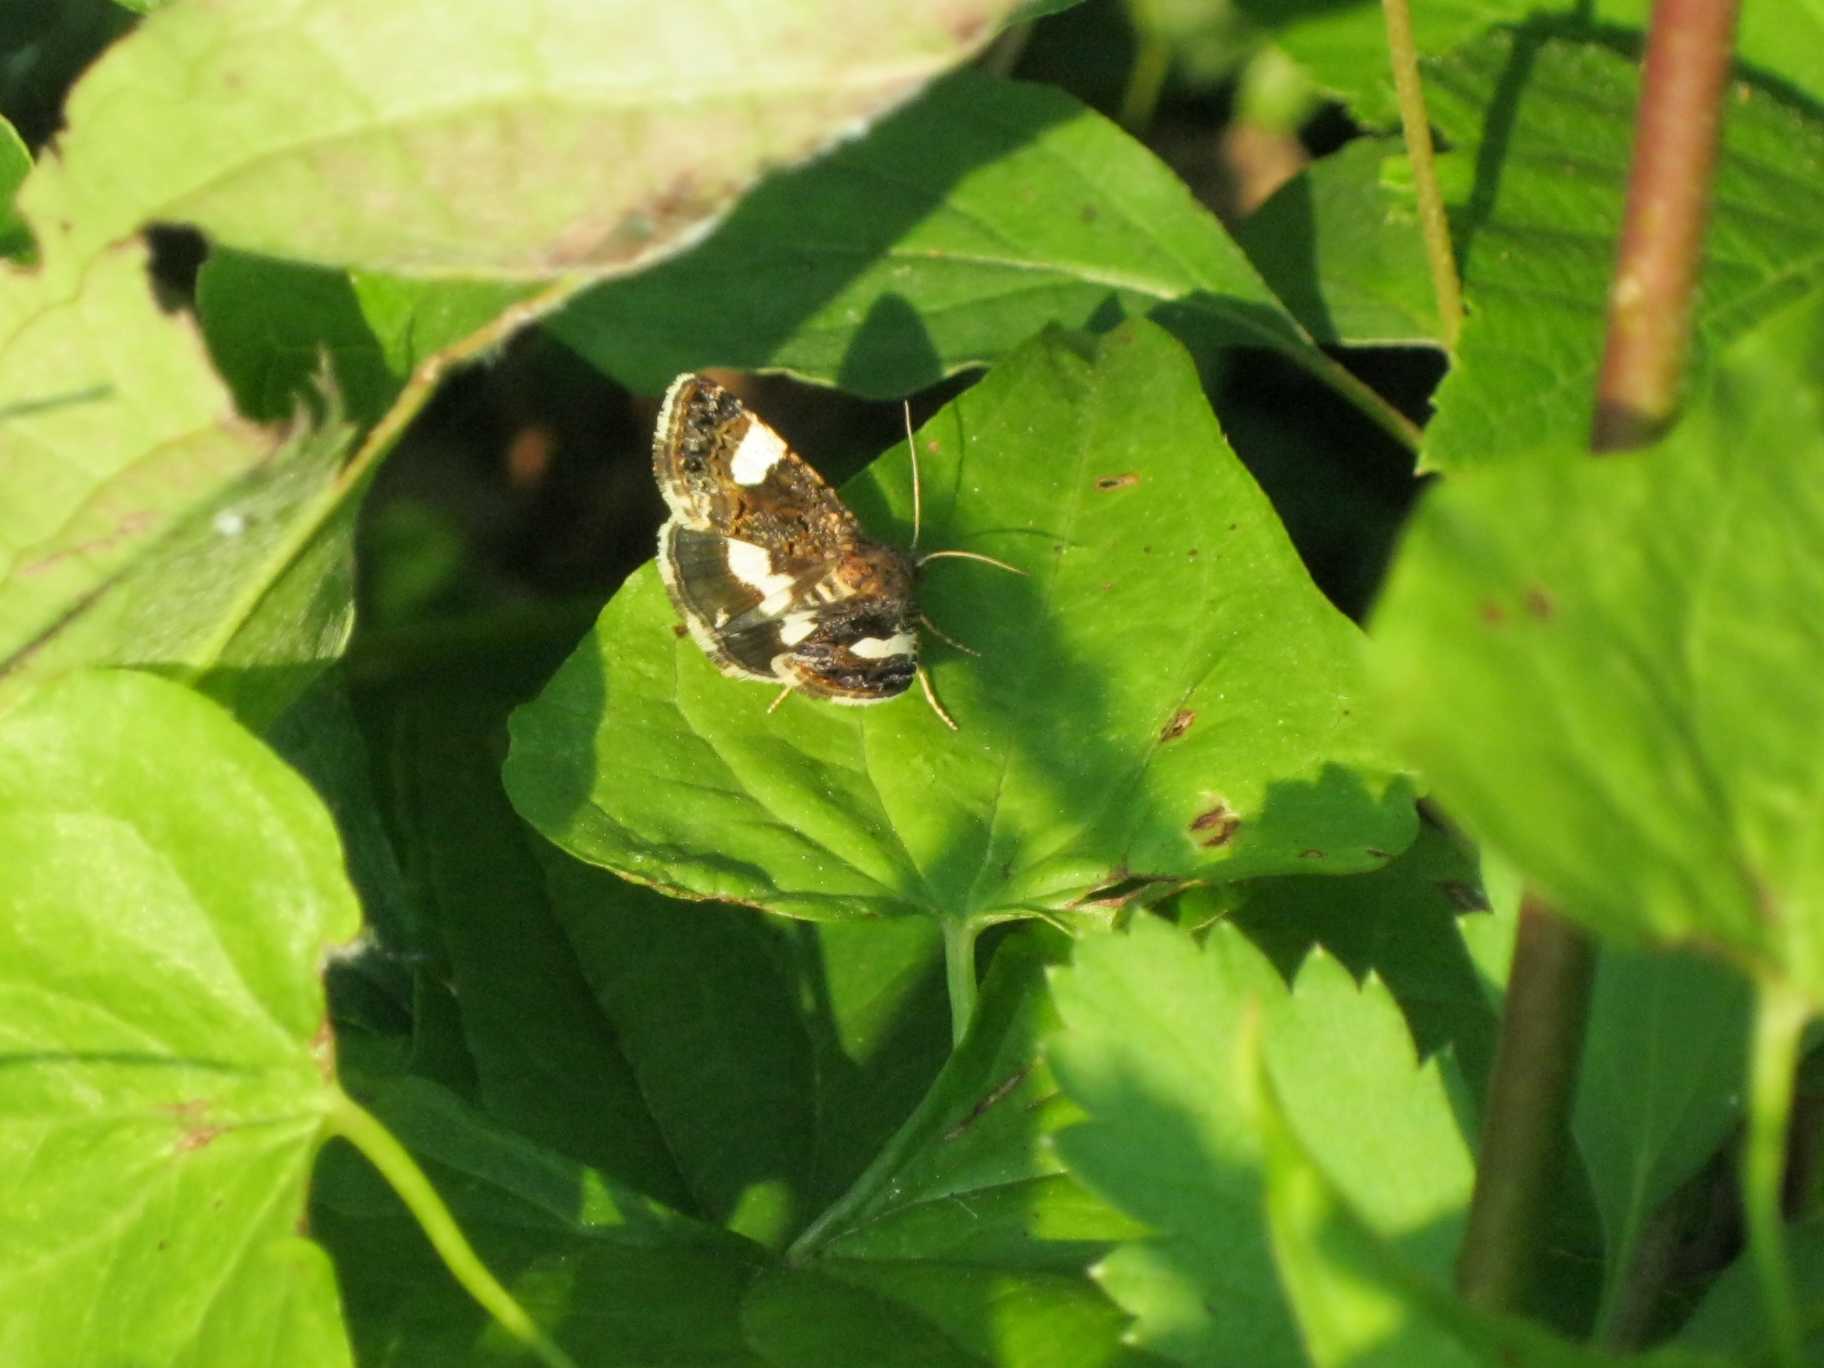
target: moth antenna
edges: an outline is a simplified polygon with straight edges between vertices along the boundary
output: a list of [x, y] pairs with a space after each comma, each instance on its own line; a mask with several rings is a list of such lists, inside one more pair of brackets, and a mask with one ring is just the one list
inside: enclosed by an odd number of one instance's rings
[[782, 688], [780, 692], [767, 707], [766, 711], [769, 716], [778, 709], [786, 699], [794, 690], [795, 686], [788, 684]]
[[916, 669], [916, 674], [928, 703], [939, 718], [953, 733], [959, 731], [958, 726], [937, 699], [927, 672], [921, 664]]
[[902, 404], [910, 461], [912, 488], [914, 529], [910, 547], [915, 550], [918, 544], [921, 528], [921, 489], [916, 444], [913, 433], [909, 400], [903, 400]]
[[980, 657], [980, 652], [962, 643], [941, 630], [927, 615], [921, 613], [918, 620], [923, 627], [933, 635], [953, 648], [972, 657]]
[[921, 567], [929, 561], [941, 558], [958, 558], [982, 562], [1021, 576], [1029, 575], [1027, 571], [987, 555], [964, 550], [946, 549], [929, 553], [917, 559], [916, 566]]

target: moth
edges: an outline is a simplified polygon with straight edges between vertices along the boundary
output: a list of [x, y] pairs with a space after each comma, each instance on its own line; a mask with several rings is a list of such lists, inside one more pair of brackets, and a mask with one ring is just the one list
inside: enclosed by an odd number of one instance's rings
[[[916, 678], [936, 715], [954, 732], [957, 725], [941, 705], [918, 658], [920, 626], [969, 654], [975, 654], [938, 631], [917, 609], [916, 592], [919, 569], [942, 556], [980, 560], [1015, 573], [1025, 573], [992, 557], [955, 549], [916, 555], [866, 537], [854, 515], [820, 476], [734, 394], [704, 377], [687, 373], [674, 381], [662, 400], [654, 436], [654, 477], [671, 514], [659, 532], [659, 570], [666, 589], [689, 634], [726, 676], [781, 685], [769, 713], [794, 692], [851, 706], [884, 703], [904, 693]], [[915, 449], [913, 453], [914, 549], [918, 541], [920, 502]]]

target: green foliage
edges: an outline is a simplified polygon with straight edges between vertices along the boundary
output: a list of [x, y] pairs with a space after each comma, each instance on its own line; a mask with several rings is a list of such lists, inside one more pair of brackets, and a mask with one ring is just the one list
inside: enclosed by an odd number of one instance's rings
[[[1093, 343], [1050, 333], [1018, 352], [916, 435], [932, 544], [985, 551], [1024, 569], [1021, 581], [963, 563], [933, 572], [925, 602], [934, 622], [964, 623], [981, 658], [936, 658], [931, 676], [962, 730], [954, 744], [914, 691], [887, 707], [847, 712], [796, 701], [762, 726], [771, 693], [718, 675], [694, 643], [669, 631], [672, 613], [652, 568], [631, 579], [548, 689], [516, 718], [506, 781], [520, 811], [570, 853], [675, 893], [727, 899], [817, 920], [910, 913], [969, 922], [1072, 913], [1094, 889], [1138, 876], [1156, 880], [1371, 868], [1407, 845], [1413, 829], [1410, 789], [1366, 735], [1357, 698], [1359, 653], [1354, 631], [1313, 589], [1265, 500], [1223, 442], [1187, 358], [1159, 329], [1137, 322]], [[850, 501], [874, 527], [910, 524], [904, 446], [872, 467]], [[1280, 682], [1295, 670], [1309, 687], [1289, 696]]]
[[74, 674], [46, 687], [0, 720], [0, 869], [4, 869], [0, 993], [8, 1005], [0, 1146], [15, 1194], [0, 1225], [5, 1359], [16, 1363], [141, 1360], [233, 1363], [246, 1348], [235, 1332], [254, 1324], [279, 1358], [316, 1363], [347, 1361], [333, 1280], [321, 1254], [296, 1240], [313, 1150], [333, 1104], [319, 970], [326, 949], [358, 932], [360, 910], [341, 875], [334, 827], [307, 785], [218, 708], [178, 685], [133, 673]]
[[[1469, 316], [1436, 389], [1347, 346], [1434, 364], [1438, 322], [1371, 0], [1083, 7], [1052, 0], [424, 3], [139, 0], [0, 18], [0, 547], [0, 1362], [11, 1365], [528, 1363], [555, 1365], [1763, 1364], [1824, 1334], [1814, 1103], [1789, 1110], [1778, 1062], [1824, 997], [1824, 628], [1823, 10], [1817, 0], [1746, 7], [1682, 421], [1652, 450], [1593, 462], [1583, 452], [1631, 145], [1643, 0], [1606, 0], [1542, 18], [1516, 0], [1419, 5], [1418, 35]], [[676, 372], [713, 367], [776, 371], [869, 400], [914, 396], [920, 418], [742, 388], [815, 465], [879, 453], [841, 491], [872, 536], [910, 543], [916, 450], [923, 547], [993, 555], [1022, 574], [952, 559], [921, 574], [922, 658], [956, 733], [919, 696], [846, 710], [723, 677], [679, 626], [651, 564], [552, 594], [538, 552], [625, 532], [629, 566], [651, 557], [645, 406]], [[1530, 1194], [1553, 1238], [1523, 1319], [1455, 1294], [1522, 887], [1590, 928], [1602, 945], [1563, 1179]], [[1208, 83], [1265, 43], [1377, 132], [1311, 163], [1233, 230], [1185, 145], [1219, 146]], [[1369, 529], [1374, 465], [1436, 472], [1388, 565], [1322, 566], [1322, 531]], [[1730, 1264], [1734, 1152], [1748, 1146], [1749, 1200], [1773, 1209], [1790, 1125], [1790, 1227]], [[1365, 632], [1318, 587], [1385, 582]], [[835, 437], [805, 413], [862, 414]]]
[[[1188, 332], [1308, 357], [1309, 345], [1241, 250], [1170, 171], [1109, 122], [1053, 88], [1015, 84], [965, 70], [858, 142], [759, 188], [700, 249], [643, 275], [601, 287], [552, 322], [555, 333], [633, 389], [657, 390], [680, 370], [706, 364], [775, 368], [865, 394], [896, 397], [959, 371], [998, 360], [1048, 324], [1081, 326], [1126, 314], [1149, 314]], [[804, 233], [804, 205], [820, 205], [830, 221], [812, 236]], [[658, 328], [629, 331], [629, 316], [662, 321]]]
[[1804, 912], [1824, 895], [1817, 830], [1824, 819], [1824, 781], [1801, 743], [1824, 708], [1824, 645], [1812, 607], [1824, 593], [1824, 489], [1812, 475], [1824, 449], [1824, 396], [1815, 384], [1824, 355], [1824, 310], [1810, 302], [1777, 316], [1725, 356], [1710, 390], [1683, 424], [1652, 451], [1595, 462], [1557, 448], [1526, 464], [1453, 482], [1427, 501], [1411, 528], [1375, 622], [1380, 682], [1390, 717], [1456, 815], [1518, 862], [1573, 915], [1625, 940], [1696, 941], [1724, 951], [1752, 970], [1824, 994], [1824, 935]]

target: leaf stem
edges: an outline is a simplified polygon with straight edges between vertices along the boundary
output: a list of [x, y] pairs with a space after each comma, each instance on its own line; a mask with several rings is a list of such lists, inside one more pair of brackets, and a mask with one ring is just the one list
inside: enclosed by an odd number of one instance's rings
[[514, 334], [562, 308], [573, 297], [594, 282], [594, 278], [579, 273], [557, 279], [524, 298], [506, 306], [487, 324], [425, 357], [341, 473], [338, 485], [345, 489], [366, 478], [380, 458], [389, 451], [434, 394], [446, 372], [503, 346]]
[[378, 1169], [408, 1208], [455, 1279], [507, 1332], [526, 1346], [548, 1368], [578, 1368], [572, 1359], [553, 1343], [486, 1268], [467, 1240], [446, 1204], [408, 1152], [382, 1123], [344, 1093], [339, 1093], [328, 1118], [330, 1132], [349, 1141]]
[[1559, 920], [1542, 901], [1529, 894], [1522, 902], [1500, 1036], [1484, 1114], [1471, 1209], [1457, 1267], [1457, 1287], [1466, 1301], [1485, 1310], [1510, 1311], [1518, 1305], [1536, 1268], [1545, 1233], [1544, 1216], [1565, 1149], [1595, 963], [1594, 943], [1583, 932]]
[[943, 935], [947, 986], [951, 1009], [953, 1047], [961, 1043], [974, 1016], [978, 989], [975, 959], [975, 944], [981, 928], [979, 923], [969, 919], [945, 917], [940, 919]]
[[1647, 443], [1668, 425], [1676, 409], [1684, 368], [1729, 76], [1738, 0], [1655, 0], [1645, 54], [1631, 174], [1615, 273], [1610, 289], [1605, 349], [1599, 380], [1592, 444], [1599, 451], [1623, 449]]
[[1750, 1091], [1747, 1133], [1742, 1153], [1742, 1180], [1750, 1258], [1759, 1282], [1775, 1355], [1784, 1368], [1800, 1368], [1802, 1331], [1785, 1262], [1782, 1205], [1786, 1146], [1801, 1039], [1811, 1013], [1804, 996], [1785, 985], [1764, 984], [1760, 991], [1751, 1046]]
[[1463, 311], [1462, 295], [1443, 200], [1437, 177], [1435, 154], [1421, 82], [1408, 0], [1383, 0], [1384, 21], [1408, 159], [1412, 170], [1420, 222], [1432, 278], [1443, 344], [1447, 353], [1455, 354], [1461, 330]]

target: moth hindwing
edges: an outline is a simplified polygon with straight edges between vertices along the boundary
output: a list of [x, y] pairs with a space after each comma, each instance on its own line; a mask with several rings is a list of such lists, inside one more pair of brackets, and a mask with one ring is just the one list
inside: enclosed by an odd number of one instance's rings
[[660, 409], [654, 441], [654, 475], [670, 512], [659, 538], [659, 569], [668, 593], [690, 634], [722, 672], [845, 704], [874, 704], [899, 696], [918, 675], [914, 563], [906, 553], [864, 537], [855, 517], [816, 472], [730, 392], [704, 377], [687, 374], [672, 382]]

